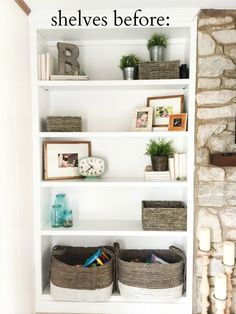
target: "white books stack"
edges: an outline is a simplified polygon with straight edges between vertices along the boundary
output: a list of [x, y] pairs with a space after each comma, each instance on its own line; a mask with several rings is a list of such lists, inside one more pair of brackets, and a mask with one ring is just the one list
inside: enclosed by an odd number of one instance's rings
[[146, 171], [145, 170], [144, 175], [145, 180], [162, 181], [170, 181], [170, 171]]
[[186, 180], [186, 154], [184, 153], [175, 153], [173, 158], [169, 158], [169, 168], [171, 180]]
[[38, 57], [38, 80], [50, 80], [50, 77], [53, 72], [53, 59], [49, 52], [44, 54], [39, 54]]

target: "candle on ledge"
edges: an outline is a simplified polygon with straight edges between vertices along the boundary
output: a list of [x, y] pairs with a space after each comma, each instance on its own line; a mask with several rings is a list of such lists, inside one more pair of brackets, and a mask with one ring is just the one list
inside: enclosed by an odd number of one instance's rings
[[226, 300], [227, 296], [227, 278], [225, 274], [217, 274], [215, 277], [215, 298], [219, 299], [220, 300]]
[[223, 264], [229, 266], [234, 266], [235, 264], [235, 246], [234, 242], [229, 241], [225, 241], [223, 244]]
[[211, 247], [210, 234], [210, 228], [205, 227], [201, 227], [203, 228], [200, 228], [199, 233], [199, 247], [201, 251], [210, 251]]

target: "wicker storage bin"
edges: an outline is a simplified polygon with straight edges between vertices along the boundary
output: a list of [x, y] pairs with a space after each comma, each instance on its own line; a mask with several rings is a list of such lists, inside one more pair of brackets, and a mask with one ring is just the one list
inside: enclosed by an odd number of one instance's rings
[[[167, 250], [119, 250], [119, 244], [115, 243], [116, 265], [116, 278], [121, 296], [126, 298], [139, 299], [148, 299], [158, 301], [162, 301], [175, 299], [181, 297], [185, 288], [185, 254], [179, 249], [172, 246]], [[145, 261], [152, 252], [159, 257], [168, 262], [169, 264], [146, 263]], [[137, 263], [129, 261], [137, 258], [141, 261]]]
[[52, 296], [55, 300], [62, 301], [107, 301], [111, 296], [113, 288], [114, 255], [112, 247], [108, 247], [111, 252], [112, 258], [109, 262], [101, 266], [93, 268], [85, 268], [83, 265], [86, 259], [92, 255], [99, 247], [79, 247], [55, 246], [52, 250], [50, 280], [50, 291]]
[[139, 79], [147, 80], [148, 79], [177, 79], [181, 76], [179, 74], [180, 60], [173, 60], [175, 61], [170, 61], [162, 62], [164, 61], [150, 62], [140, 62], [138, 67], [139, 69]]
[[48, 116], [47, 119], [47, 131], [50, 132], [81, 132], [82, 130], [82, 121], [81, 117], [77, 116]]
[[186, 203], [179, 201], [142, 201], [142, 217], [143, 229], [146, 230], [172, 231], [185, 231], [187, 227], [187, 212]]

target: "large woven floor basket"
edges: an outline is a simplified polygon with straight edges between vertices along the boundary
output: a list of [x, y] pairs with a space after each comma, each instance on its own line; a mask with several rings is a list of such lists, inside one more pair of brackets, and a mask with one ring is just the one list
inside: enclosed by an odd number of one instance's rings
[[186, 203], [179, 201], [142, 201], [142, 217], [143, 229], [146, 230], [172, 231], [185, 231], [187, 228], [187, 212]]
[[[116, 277], [121, 296], [133, 299], [146, 299], [156, 301], [160, 301], [173, 300], [181, 297], [185, 288], [185, 256], [181, 249], [172, 246], [167, 250], [120, 250], [119, 245], [115, 242], [116, 266]], [[154, 263], [150, 264], [146, 263], [146, 259], [152, 253], [169, 263], [167, 264], [160, 264]], [[141, 262], [129, 262], [135, 259], [139, 259]]]
[[101, 266], [93, 268], [85, 268], [83, 265], [87, 258], [94, 254], [98, 247], [78, 247], [56, 246], [52, 250], [50, 280], [50, 291], [53, 298], [60, 301], [105, 301], [111, 297], [113, 288], [113, 271], [114, 255], [111, 247], [108, 247], [111, 252], [112, 259], [107, 263]]

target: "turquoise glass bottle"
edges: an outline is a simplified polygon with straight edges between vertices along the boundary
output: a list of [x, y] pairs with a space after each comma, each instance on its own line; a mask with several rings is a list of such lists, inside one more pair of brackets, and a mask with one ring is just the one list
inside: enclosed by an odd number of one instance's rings
[[63, 209], [61, 205], [52, 205], [51, 214], [51, 226], [54, 227], [59, 227], [63, 226], [64, 219], [63, 214]]

